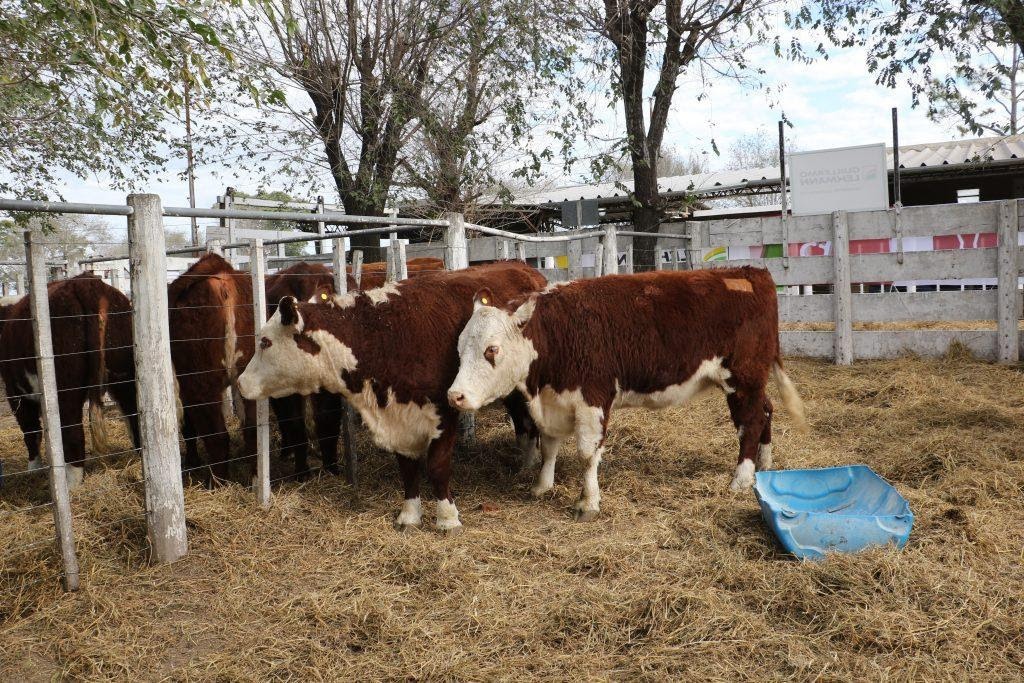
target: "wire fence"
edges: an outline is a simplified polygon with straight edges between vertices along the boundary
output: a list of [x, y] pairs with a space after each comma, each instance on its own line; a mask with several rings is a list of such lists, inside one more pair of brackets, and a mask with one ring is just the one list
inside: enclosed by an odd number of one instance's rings
[[[333, 301], [335, 296], [466, 267], [473, 263], [520, 259], [536, 267], [552, 281], [643, 270], [629, 237], [616, 242], [615, 229], [544, 237], [526, 236], [464, 223], [456, 214], [443, 221], [331, 215], [319, 208], [312, 215], [238, 210], [163, 209], [153, 195], [132, 195], [127, 206], [52, 205], [0, 199], [0, 209], [96, 213], [127, 216], [128, 240], [58, 245], [38, 231], [27, 231], [23, 277], [19, 300], [0, 304], [0, 370], [7, 408], [0, 410], [0, 514], [6, 533], [0, 536], [0, 587], [14, 594], [58, 573], [69, 591], [78, 587], [76, 539], [148, 534], [148, 555], [157, 562], [173, 561], [187, 552], [183, 485], [214, 487], [227, 481], [254, 486], [258, 505], [269, 506], [272, 486], [321, 474], [344, 475], [355, 487], [359, 463], [352, 437], [356, 425], [352, 409], [337, 395], [289, 396], [267, 401], [246, 401], [238, 394], [236, 382], [255, 352], [256, 332], [286, 295], [305, 302]], [[268, 240], [217, 241], [191, 248], [164, 242], [164, 236], [191, 232], [191, 215], [201, 215], [198, 237], [233, 220], [278, 220], [315, 222], [319, 232]], [[345, 239], [359, 234], [379, 237], [384, 259], [369, 261]], [[684, 267], [685, 249], [674, 249], [651, 254], [652, 269]], [[45, 256], [61, 247], [77, 256], [62, 263], [45, 263]], [[347, 223], [342, 233], [324, 234], [323, 224]], [[174, 392], [168, 393], [168, 375], [174, 375]], [[321, 243], [317, 249], [288, 246]]]

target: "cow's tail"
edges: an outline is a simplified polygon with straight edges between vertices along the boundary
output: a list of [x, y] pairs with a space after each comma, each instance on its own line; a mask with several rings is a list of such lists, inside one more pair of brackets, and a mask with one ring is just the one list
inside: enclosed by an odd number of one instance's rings
[[88, 365], [88, 390], [90, 430], [93, 452], [100, 455], [110, 453], [110, 443], [104, 415], [103, 399], [106, 389], [107, 376], [106, 361], [106, 344], [109, 306], [109, 302], [106, 297], [99, 297], [98, 309], [95, 315], [86, 315], [87, 348], [95, 349], [93, 353], [87, 355], [93, 359]]
[[795, 426], [798, 431], [806, 433], [809, 429], [805, 414], [804, 404], [797, 391], [795, 385], [783, 369], [781, 359], [776, 359], [773, 363], [772, 370], [773, 376], [781, 395], [783, 404], [791, 417]]

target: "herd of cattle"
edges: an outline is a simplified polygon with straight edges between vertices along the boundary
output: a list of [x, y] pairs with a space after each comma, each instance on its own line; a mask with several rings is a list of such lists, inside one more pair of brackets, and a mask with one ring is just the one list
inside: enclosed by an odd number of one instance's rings
[[[451, 459], [461, 411], [473, 411], [502, 398], [528, 465], [544, 460], [533, 494], [540, 497], [552, 488], [556, 456], [564, 439], [575, 434], [580, 455], [588, 462], [574, 516], [587, 521], [599, 514], [598, 468], [612, 408], [681, 406], [706, 388], [722, 389], [741, 443], [732, 489], [752, 486], [754, 470], [771, 467], [771, 405], [764, 388], [772, 375], [797, 426], [804, 425], [802, 404], [780, 361], [775, 286], [768, 272], [751, 268], [615, 275], [549, 286], [538, 271], [519, 261], [496, 262], [447, 273], [438, 259], [411, 259], [408, 280], [385, 283], [383, 264], [367, 265], [358, 289], [350, 274], [347, 293], [335, 292], [333, 273], [322, 265], [302, 263], [266, 277], [269, 320], [254, 334], [252, 278], [215, 254], [207, 254], [168, 286], [170, 344], [182, 414], [183, 470], [200, 474], [208, 486], [226, 480], [233, 459], [251, 473], [256, 453], [255, 400], [269, 398], [280, 430], [281, 454], [293, 457], [297, 475], [308, 471], [307, 421], [311, 421], [324, 468], [335, 473], [343, 399], [355, 409], [377, 445], [396, 454], [404, 489], [404, 503], [394, 523], [399, 530], [420, 525], [423, 513], [419, 489], [422, 468], [434, 489], [437, 529], [450, 532], [462, 527], [451, 491]], [[80, 484], [84, 473], [83, 405], [88, 403], [94, 452], [108, 452], [102, 414], [104, 394], [118, 405], [138, 446], [130, 300], [95, 276], [82, 275], [48, 285], [59, 399], [69, 484]], [[40, 403], [29, 304], [26, 298], [0, 307], [0, 371], [12, 410], [24, 435], [31, 470], [40, 468]], [[242, 456], [232, 458], [224, 405], [232, 390], [238, 390], [244, 443]]]

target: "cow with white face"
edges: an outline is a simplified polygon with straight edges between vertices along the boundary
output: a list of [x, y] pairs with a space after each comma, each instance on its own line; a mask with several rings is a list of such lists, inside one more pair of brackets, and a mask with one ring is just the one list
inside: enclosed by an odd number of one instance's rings
[[775, 376], [786, 407], [799, 428], [805, 426], [801, 400], [782, 367], [779, 350], [777, 301], [774, 282], [766, 270], [746, 268], [608, 276], [562, 284], [503, 307], [491, 305], [492, 294], [485, 290], [476, 294], [473, 315], [459, 337], [460, 370], [447, 395], [452, 406], [470, 412], [516, 388], [526, 397], [530, 413], [540, 431], [543, 465], [533, 494], [538, 497], [552, 489], [556, 455], [564, 438], [575, 434], [580, 455], [589, 463], [574, 516], [583, 522], [599, 515], [600, 493], [597, 474], [611, 411], [616, 407], [659, 408], [684, 404], [705, 389], [717, 388], [724, 392], [740, 440], [739, 459], [730, 488], [739, 491], [753, 486], [755, 468], [771, 468], [771, 404], [764, 391], [770, 374]]
[[[420, 524], [422, 516], [419, 488], [421, 458], [437, 498], [436, 527], [450, 533], [462, 527], [450, 488], [451, 455], [458, 428], [458, 412], [448, 404], [446, 393], [458, 370], [457, 337], [473, 312], [472, 297], [483, 287], [489, 287], [496, 304], [540, 290], [547, 283], [537, 271], [519, 262], [503, 262], [452, 272], [428, 273], [410, 280], [361, 293], [337, 295], [325, 304], [298, 303], [293, 297], [282, 298], [277, 311], [258, 334], [255, 353], [237, 383], [242, 394], [247, 400], [324, 391], [341, 394], [359, 413], [377, 445], [396, 454], [405, 490], [405, 501], [395, 523], [401, 531]], [[525, 442], [533, 429], [521, 397], [505, 401], [519, 436]]]

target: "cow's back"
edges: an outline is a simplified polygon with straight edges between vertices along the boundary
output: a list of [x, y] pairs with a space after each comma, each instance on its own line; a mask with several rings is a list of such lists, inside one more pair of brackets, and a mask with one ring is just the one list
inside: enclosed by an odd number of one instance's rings
[[[374, 263], [364, 264], [361, 271], [360, 286], [356, 287], [355, 281], [351, 274], [351, 266], [348, 267], [348, 277], [347, 281], [349, 290], [353, 291], [359, 289], [364, 291], [381, 287], [385, 284], [386, 276], [386, 262], [375, 262]], [[444, 263], [442, 259], [434, 257], [416, 257], [407, 260], [407, 268], [409, 279], [415, 278], [427, 273], [444, 272]]]

